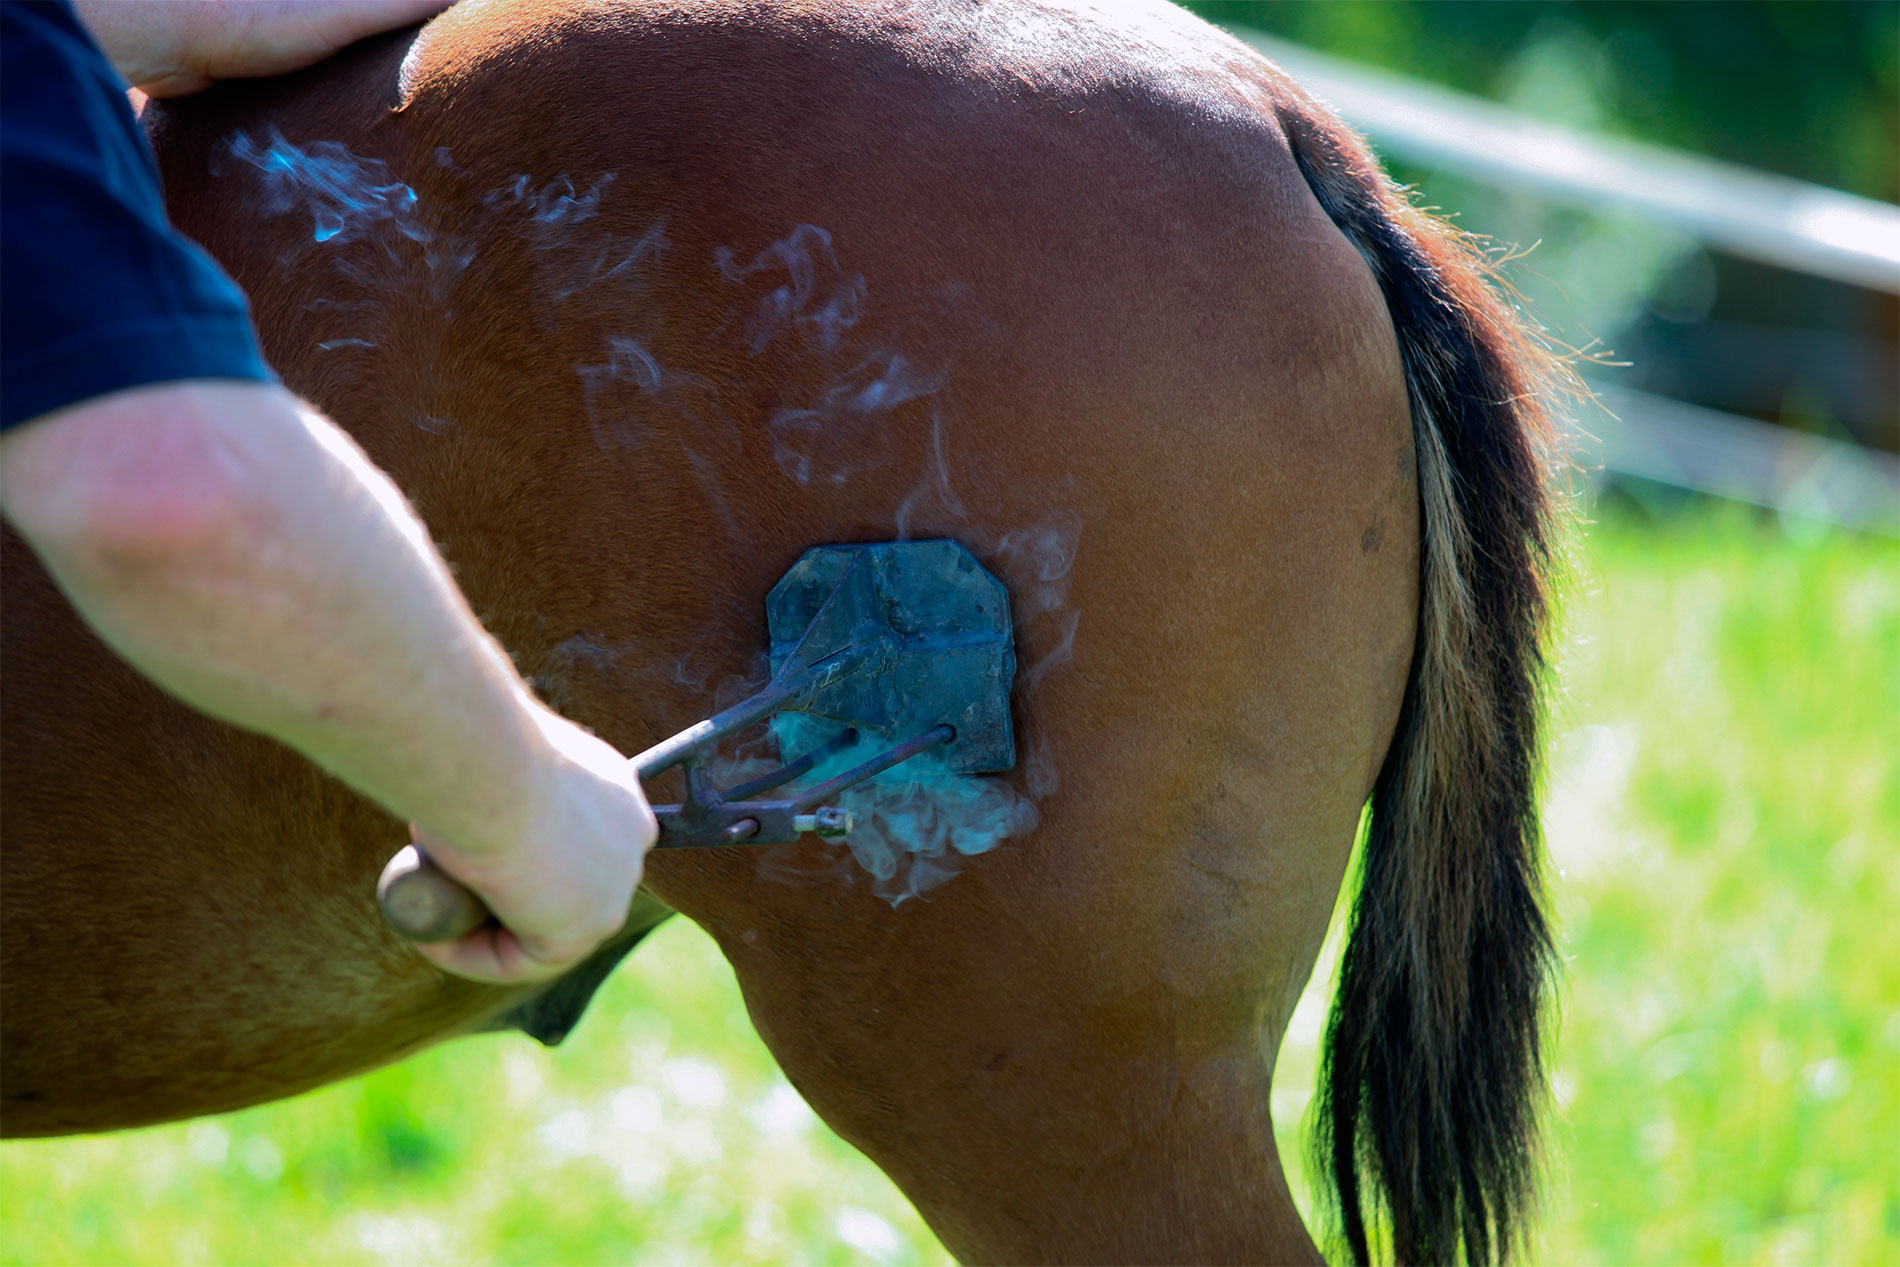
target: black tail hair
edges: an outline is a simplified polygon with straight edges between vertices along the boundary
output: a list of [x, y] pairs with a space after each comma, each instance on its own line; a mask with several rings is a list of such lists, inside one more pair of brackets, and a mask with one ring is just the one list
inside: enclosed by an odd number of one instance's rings
[[1326, 213], [1368, 262], [1383, 290], [1401, 349], [1416, 437], [1422, 530], [1419, 622], [1410, 679], [1392, 745], [1375, 783], [1339, 986], [1329, 1022], [1318, 1103], [1316, 1148], [1332, 1179], [1342, 1230], [1358, 1263], [1371, 1260], [1366, 1212], [1389, 1219], [1392, 1248], [1400, 1262], [1502, 1261], [1520, 1246], [1534, 1192], [1544, 1087], [1542, 1032], [1555, 955], [1540, 888], [1540, 835], [1536, 802], [1544, 657], [1555, 528], [1547, 390], [1565, 370], [1491, 286], [1489, 260], [1469, 239], [1411, 204], [1354, 133], [1319, 107], [1295, 100], [1280, 113], [1301, 171]]

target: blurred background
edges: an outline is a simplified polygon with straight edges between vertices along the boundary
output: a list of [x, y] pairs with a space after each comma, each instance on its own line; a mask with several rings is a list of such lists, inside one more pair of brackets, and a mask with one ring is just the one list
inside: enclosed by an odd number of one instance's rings
[[[1574, 583], [1566, 605], [1545, 814], [1566, 978], [1550, 1060], [1557, 1094], [1547, 1204], [1532, 1256], [1547, 1262], [1900, 1263], [1900, 314], [1900, 4], [1884, 3], [1343, 3], [1201, 3], [1190, 7], [1261, 47], [1368, 134], [1398, 176], [1467, 230], [1518, 252], [1508, 276], [1555, 340], [1575, 350], [1599, 401], [1576, 413]], [[890, 1183], [815, 1120], [753, 1035], [724, 964], [703, 934], [674, 920], [620, 970], [566, 1046], [547, 1052], [516, 1035], [470, 1040], [283, 1105], [120, 1136], [0, 1147], [0, 1262], [264, 1262], [946, 1262], [942, 1251]], [[1300, 1136], [1336, 954], [1330, 947], [1300, 1007], [1275, 1080], [1275, 1119], [1303, 1196]]]

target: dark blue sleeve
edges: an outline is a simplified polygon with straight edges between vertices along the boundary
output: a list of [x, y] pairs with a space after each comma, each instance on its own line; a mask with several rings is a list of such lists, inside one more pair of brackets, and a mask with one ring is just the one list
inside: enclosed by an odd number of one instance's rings
[[0, 428], [91, 398], [131, 387], [194, 378], [273, 380], [257, 343], [244, 294], [205, 252], [168, 225], [156, 165], [126, 98], [122, 82], [67, 4], [0, 0], [0, 386]]

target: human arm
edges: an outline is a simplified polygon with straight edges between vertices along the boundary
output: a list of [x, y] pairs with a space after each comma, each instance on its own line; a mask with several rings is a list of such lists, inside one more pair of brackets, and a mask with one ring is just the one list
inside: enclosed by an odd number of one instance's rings
[[310, 65], [365, 37], [426, 19], [448, 7], [450, 0], [74, 0], [79, 16], [127, 83], [153, 97], [173, 97], [201, 90], [218, 80], [282, 74]]
[[117, 393], [78, 404], [0, 434], [0, 507], [45, 563], [82, 616], [119, 653], [162, 686], [201, 710], [282, 741], [421, 830], [432, 857], [482, 896], [506, 928], [420, 949], [443, 968], [485, 980], [520, 981], [552, 975], [587, 953], [624, 920], [656, 829], [639, 785], [621, 754], [535, 703], [499, 646], [479, 627], [422, 527], [394, 487], [333, 424], [274, 384], [190, 381]]

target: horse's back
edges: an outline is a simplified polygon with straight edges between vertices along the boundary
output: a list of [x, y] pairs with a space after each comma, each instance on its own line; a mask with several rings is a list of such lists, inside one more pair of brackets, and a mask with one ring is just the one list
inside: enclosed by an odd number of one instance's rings
[[[901, 858], [874, 884], [825, 845], [653, 856], [650, 887], [718, 937], [776, 1054], [821, 1112], [897, 1177], [953, 1245], [1000, 1146], [1097, 1183], [1165, 1123], [1237, 1097], [1236, 1154], [1272, 1149], [1264, 1102], [1272, 1044], [1310, 966], [1407, 680], [1418, 571], [1411, 429], [1392, 331], [1374, 280], [1300, 178], [1276, 113], [1285, 90], [1262, 65], [1186, 17], [1157, 9], [1113, 26], [1033, 3], [935, 8], [835, 3], [458, 7], [428, 27], [279, 83], [222, 90], [167, 110], [156, 134], [175, 215], [251, 292], [271, 363], [358, 438], [415, 500], [480, 614], [554, 703], [630, 752], [706, 713], [723, 681], [757, 671], [765, 591], [807, 546], [908, 536], [962, 539], [1011, 587], [1022, 667], [1014, 700], [1024, 761], [1007, 786], [1041, 823], [980, 857]], [[391, 845], [386, 821], [290, 759], [156, 699], [48, 612], [52, 634], [21, 633], [41, 681], [114, 679], [24, 765], [62, 807], [58, 831], [27, 828], [26, 883], [41, 885], [109, 833], [113, 867], [83, 908], [8, 902], [8, 1036], [81, 967], [45, 963], [37, 949], [84, 920], [120, 949], [82, 970], [139, 989], [65, 1022], [94, 1037], [166, 993], [168, 965], [128, 968], [150, 940], [216, 942], [191, 988], [234, 1000], [248, 962], [326, 958], [316, 1012], [334, 1022], [339, 975], [358, 972], [380, 1058], [426, 1036], [388, 1010], [447, 1028], [496, 1005], [428, 982], [374, 924], [368, 881]], [[151, 910], [132, 855], [159, 839], [178, 899]], [[133, 795], [109, 799], [77, 756], [103, 747]], [[269, 891], [336, 913], [314, 939]], [[1054, 1192], [1020, 1197], [1022, 1225], [1062, 1222]], [[212, 754], [195, 784], [172, 773], [187, 735]], [[224, 1042], [232, 1027], [207, 1013], [176, 1044]], [[217, 1094], [243, 1101], [266, 1074], [233, 1074]], [[110, 724], [132, 698], [152, 720], [134, 734]], [[112, 1067], [169, 1070], [172, 1054], [146, 1050]], [[14, 549], [7, 584], [41, 585]], [[299, 1076], [347, 1072], [328, 1054]]]

